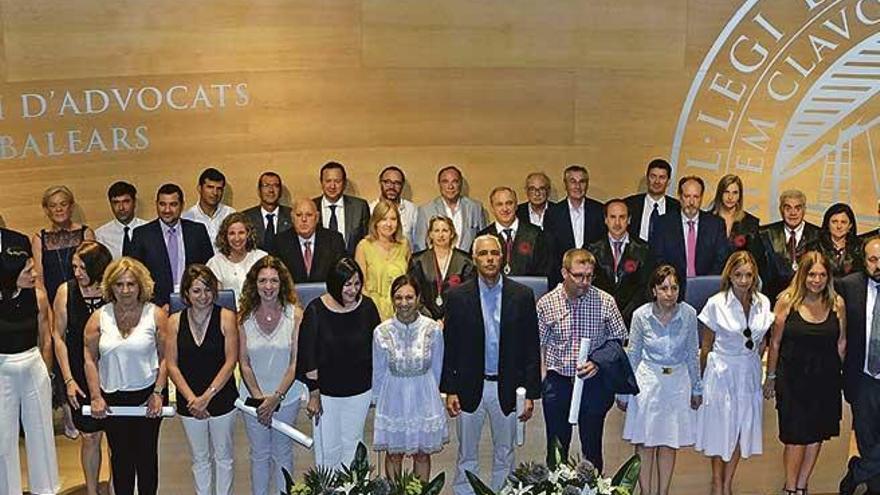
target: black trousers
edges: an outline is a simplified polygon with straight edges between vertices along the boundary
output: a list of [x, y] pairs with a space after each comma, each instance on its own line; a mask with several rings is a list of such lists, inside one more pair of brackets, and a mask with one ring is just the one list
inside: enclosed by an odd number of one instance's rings
[[[547, 457], [550, 458], [553, 438], [557, 439], [561, 443], [563, 459], [567, 459], [572, 435], [572, 426], [568, 421], [569, 412], [573, 389], [573, 379], [559, 374], [553, 371], [548, 371], [542, 386], [542, 404], [545, 421], [547, 440]], [[614, 398], [601, 404], [592, 404], [599, 408], [588, 408], [585, 390], [578, 418], [578, 430], [583, 458], [589, 461], [601, 472], [603, 468], [603, 460], [602, 447], [605, 418]]]
[[[136, 482], [138, 495], [155, 495], [158, 490], [158, 440], [161, 418], [131, 417], [116, 417], [108, 416], [105, 420], [105, 429], [110, 450], [113, 484], [116, 495], [134, 495]], [[145, 389], [134, 391], [122, 391], [111, 393], [103, 393], [104, 398], [110, 408], [114, 406], [138, 406], [146, 403], [155, 387], [151, 386]]]
[[854, 484], [867, 483], [869, 493], [880, 493], [880, 381], [860, 372], [858, 389], [851, 403], [851, 407], [853, 415], [853, 425], [860, 454], [860, 458], [850, 465]]

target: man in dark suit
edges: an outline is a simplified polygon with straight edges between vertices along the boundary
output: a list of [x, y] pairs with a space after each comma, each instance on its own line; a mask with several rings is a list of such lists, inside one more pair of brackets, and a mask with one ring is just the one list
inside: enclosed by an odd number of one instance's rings
[[550, 207], [545, 216], [544, 225], [553, 249], [551, 256], [553, 266], [550, 271], [550, 288], [561, 282], [561, 259], [568, 250], [574, 248], [585, 248], [591, 243], [602, 238], [605, 234], [603, 207], [601, 203], [586, 196], [589, 186], [589, 174], [586, 168], [580, 165], [571, 165], [563, 172], [563, 180], [566, 191], [566, 198]]
[[607, 237], [591, 244], [588, 249], [596, 259], [593, 285], [612, 295], [623, 317], [625, 324], [629, 328], [633, 311], [649, 300], [648, 287], [653, 267], [653, 262], [648, 244], [636, 236], [631, 235], [627, 230], [630, 223], [630, 218], [626, 203], [620, 199], [612, 199], [605, 204], [605, 222], [608, 232]]
[[772, 302], [789, 284], [796, 270], [796, 260], [805, 250], [806, 245], [819, 238], [819, 227], [805, 221], [806, 195], [800, 190], [786, 190], [780, 196], [779, 201], [782, 220], [759, 228], [759, 237], [761, 245], [761, 259], [757, 259], [764, 292]]
[[339, 233], [318, 226], [318, 215], [316, 207], [313, 201], [309, 199], [298, 199], [293, 204], [294, 228], [281, 233], [277, 237], [276, 242], [277, 255], [287, 267], [296, 283], [317, 282], [325, 282], [328, 273], [338, 260], [346, 255], [344, 241]]
[[880, 404], [880, 239], [872, 239], [864, 245], [865, 265], [864, 272], [855, 272], [837, 281], [836, 288], [845, 301], [846, 313], [846, 352], [843, 369], [844, 396], [851, 406], [854, 429], [860, 457], [853, 457], [849, 462], [847, 473], [840, 484], [839, 494], [851, 495], [859, 484], [866, 483], [868, 494], [880, 494]]
[[543, 230], [544, 217], [548, 207], [553, 204], [549, 202], [549, 198], [551, 187], [550, 178], [543, 172], [532, 172], [527, 177], [525, 186], [527, 197], [527, 201], [518, 205], [516, 212], [517, 217], [524, 223], [530, 223], [542, 229]]
[[32, 250], [29, 238], [25, 235], [15, 231], [6, 228], [0, 227], [0, 253], [10, 251], [25, 251], [29, 256], [32, 256]]
[[344, 194], [347, 184], [347, 176], [344, 166], [340, 163], [331, 161], [323, 165], [320, 171], [320, 180], [323, 194], [313, 199], [319, 214], [319, 220], [323, 227], [339, 233], [343, 236], [348, 254], [353, 255], [357, 245], [368, 233], [370, 214], [370, 209], [366, 201], [360, 198]]
[[528, 222], [524, 222], [516, 216], [516, 193], [510, 188], [506, 186], [500, 186], [493, 189], [489, 197], [490, 205], [496, 221], [479, 232], [478, 235], [490, 234], [498, 238], [502, 246], [502, 269], [505, 275], [512, 276], [547, 276], [549, 271], [549, 255], [547, 251], [543, 232], [537, 227]]
[[680, 214], [667, 214], [659, 217], [650, 242], [655, 264], [667, 263], [676, 268], [681, 279], [706, 275], [720, 275], [729, 253], [729, 248], [724, 221], [713, 214], [700, 210], [704, 189], [703, 179], [697, 176], [685, 176], [679, 180], [678, 191], [681, 208]]
[[674, 215], [680, 213], [680, 204], [678, 200], [666, 194], [672, 170], [670, 165], [666, 160], [658, 158], [651, 161], [648, 165], [646, 173], [646, 184], [647, 192], [629, 196], [625, 199], [630, 215], [629, 234], [631, 238], [640, 238], [647, 243], [650, 239], [651, 224], [667, 212]]
[[203, 224], [180, 218], [184, 203], [183, 191], [177, 184], [164, 184], [158, 189], [156, 203], [158, 218], [135, 229], [129, 248], [124, 254], [140, 260], [150, 272], [155, 283], [153, 302], [160, 306], [168, 304], [171, 292], [179, 292], [180, 281], [186, 266], [195, 263], [205, 264], [213, 255], [213, 245]]
[[[486, 235], [475, 238], [472, 252], [479, 277], [449, 290], [444, 336], [445, 348], [440, 390], [447, 394], [447, 411], [451, 417], [458, 417], [459, 448], [453, 492], [457, 495], [473, 494], [465, 475], [466, 470], [479, 474], [478, 448], [484, 420], [488, 415], [491, 425], [494, 450], [491, 483], [492, 488], [498, 491], [513, 468], [516, 422], [529, 420], [533, 411], [533, 401], [540, 396], [540, 355], [534, 299], [531, 289], [501, 275], [501, 245], [495, 236]], [[526, 389], [525, 409], [518, 418], [514, 413], [518, 386]]]
[[277, 173], [269, 171], [260, 175], [258, 182], [258, 192], [260, 199], [260, 204], [245, 210], [243, 212], [253, 224], [259, 248], [271, 254], [275, 254], [275, 239], [278, 234], [291, 229], [292, 225], [291, 214], [291, 208], [279, 204], [282, 193], [282, 183], [281, 178]]

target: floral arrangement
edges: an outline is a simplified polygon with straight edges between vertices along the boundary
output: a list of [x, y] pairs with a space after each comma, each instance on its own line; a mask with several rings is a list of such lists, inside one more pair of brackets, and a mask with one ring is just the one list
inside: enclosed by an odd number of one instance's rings
[[373, 469], [369, 464], [366, 446], [359, 442], [354, 459], [350, 465], [337, 470], [325, 467], [313, 467], [304, 476], [302, 481], [295, 482], [287, 469], [282, 469], [286, 482], [286, 488], [281, 495], [438, 495], [442, 489], [445, 482], [445, 473], [441, 473], [425, 484], [411, 473], [406, 472], [392, 479], [374, 476]]
[[640, 458], [635, 454], [622, 465], [612, 478], [605, 478], [589, 461], [570, 459], [563, 463], [560, 445], [556, 441], [549, 466], [539, 463], [528, 462], [520, 464], [509, 477], [498, 494], [486, 485], [475, 475], [468, 471], [466, 475], [476, 495], [632, 495], [639, 476]]

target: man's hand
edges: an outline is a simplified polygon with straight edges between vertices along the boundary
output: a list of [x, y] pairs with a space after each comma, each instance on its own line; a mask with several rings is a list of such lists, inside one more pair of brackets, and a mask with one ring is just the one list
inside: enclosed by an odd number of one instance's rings
[[457, 394], [448, 394], [446, 400], [446, 407], [448, 414], [451, 418], [455, 418], [460, 414], [461, 410], [459, 399]]
[[532, 417], [534, 409], [534, 403], [532, 399], [526, 399], [525, 401], [523, 413], [518, 417], [519, 421], [523, 422], [527, 421]]
[[587, 361], [586, 363], [577, 367], [577, 376], [581, 378], [588, 379], [593, 377], [599, 372], [599, 367], [592, 361]]

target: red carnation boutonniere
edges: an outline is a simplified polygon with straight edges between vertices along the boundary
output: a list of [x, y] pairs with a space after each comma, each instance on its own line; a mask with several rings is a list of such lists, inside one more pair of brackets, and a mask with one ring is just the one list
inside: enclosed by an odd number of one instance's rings
[[521, 255], [525, 255], [527, 256], [531, 254], [533, 250], [533, 248], [532, 244], [527, 242], [523, 242], [518, 245], [518, 251]]
[[454, 287], [461, 284], [462, 282], [461, 277], [458, 275], [451, 275], [448, 280], [448, 286], [450, 287]]
[[745, 247], [747, 243], [747, 239], [745, 235], [739, 234], [740, 235], [736, 235], [733, 239], [733, 244], [735, 248], [740, 249], [744, 248]]
[[850, 261], [846, 261], [843, 265], [843, 270], [844, 274], [848, 274], [851, 272], [853, 267], [851, 262]]
[[623, 264], [623, 269], [625, 273], [630, 274], [636, 272], [639, 267], [638, 261], [631, 259], [626, 259]]

